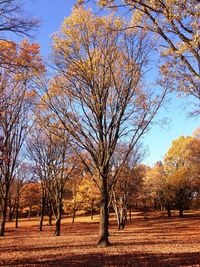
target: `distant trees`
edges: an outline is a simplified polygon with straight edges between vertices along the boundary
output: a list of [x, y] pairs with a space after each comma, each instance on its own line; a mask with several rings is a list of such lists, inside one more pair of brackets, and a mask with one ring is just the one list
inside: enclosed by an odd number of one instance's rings
[[160, 162], [156, 163], [152, 168], [147, 168], [146, 177], [144, 181], [144, 185], [143, 190], [148, 198], [155, 204], [155, 208], [158, 204], [162, 208], [166, 208], [169, 218], [171, 215], [171, 209], [176, 207], [179, 211], [179, 217], [183, 217], [183, 211], [191, 206], [192, 202], [199, 197], [199, 164], [198, 159], [199, 155], [200, 143], [198, 138], [182, 136], [172, 142], [172, 145], [168, 151], [165, 156], [164, 163]]
[[37, 181], [33, 181], [26, 184], [25, 184], [21, 195], [20, 204], [21, 208], [24, 209], [26, 208], [28, 213], [28, 219], [30, 219], [32, 213], [34, 208], [34, 214], [36, 210], [37, 214], [39, 211], [39, 207], [41, 195], [40, 193], [41, 189], [40, 190], [40, 185]]
[[184, 209], [188, 207], [192, 199], [194, 194], [197, 189], [196, 184], [198, 176], [198, 172], [196, 168], [196, 163], [192, 159], [196, 158], [195, 151], [191, 149], [194, 142], [198, 142], [198, 147], [200, 147], [200, 142], [191, 137], [181, 137], [175, 140], [174, 140], [171, 147], [167, 153], [164, 161], [167, 179], [170, 184], [171, 188], [173, 191], [174, 202], [179, 210], [179, 216], [182, 217]]
[[115, 151], [116, 145], [120, 142], [127, 142], [127, 149], [117, 171], [122, 167], [128, 155], [133, 149], [141, 136], [148, 131], [150, 125], [163, 101], [166, 92], [159, 96], [153, 94], [150, 90], [146, 90], [142, 82], [142, 73], [147, 61], [147, 55], [150, 49], [149, 43], [145, 37], [136, 35], [131, 31], [118, 31], [125, 26], [122, 21], [117, 18], [111, 17], [95, 17], [92, 13], [81, 8], [75, 8], [71, 16], [64, 21], [60, 31], [54, 35], [53, 52], [53, 60], [57, 68], [57, 73], [51, 83], [48, 91], [46, 95], [49, 99], [48, 104], [59, 119], [63, 128], [67, 130], [76, 145], [80, 148], [87, 151], [94, 169], [88, 168], [96, 181], [99, 187], [101, 198], [100, 205], [101, 209], [100, 232], [98, 243], [100, 247], [109, 245], [108, 236], [108, 203], [109, 192], [117, 175], [113, 175], [113, 180], [109, 186], [108, 180], [111, 166], [111, 159]]
[[[129, 217], [131, 221], [131, 209], [133, 205], [137, 205], [137, 198], [141, 191], [143, 186], [143, 178], [145, 177], [142, 166], [138, 164], [142, 159], [141, 147], [139, 145], [138, 148], [132, 151], [127, 159], [124, 163], [112, 188], [110, 194], [110, 201], [115, 212], [117, 220], [119, 230], [123, 230], [127, 222], [127, 213], [129, 208]], [[115, 173], [115, 169], [117, 169], [117, 165], [119, 165], [124, 151], [123, 147], [119, 147], [116, 151], [117, 156], [115, 155], [113, 163], [112, 170], [110, 176], [112, 177], [113, 173]]]
[[88, 173], [84, 173], [83, 176], [83, 178], [79, 186], [79, 193], [82, 200], [82, 208], [88, 212], [90, 211], [91, 219], [93, 219], [93, 215], [95, 210], [99, 207], [99, 201], [100, 197], [98, 188], [94, 181], [91, 179], [91, 175]]

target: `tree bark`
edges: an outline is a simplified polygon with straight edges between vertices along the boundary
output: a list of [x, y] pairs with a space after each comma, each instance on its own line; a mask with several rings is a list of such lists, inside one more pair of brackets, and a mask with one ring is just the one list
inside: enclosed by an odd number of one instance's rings
[[4, 236], [5, 232], [5, 226], [6, 220], [7, 208], [7, 204], [5, 200], [4, 201], [4, 206], [2, 212], [2, 221], [0, 225], [0, 236]]
[[60, 236], [60, 232], [61, 220], [60, 215], [56, 220], [56, 227], [54, 235], [56, 236]]
[[42, 231], [44, 216], [45, 203], [45, 199], [46, 200], [44, 195], [42, 196], [41, 207], [41, 214], [39, 227], [39, 231]]
[[31, 215], [31, 208], [33, 207], [29, 207], [28, 219], [30, 219]]
[[13, 220], [13, 212], [10, 212], [9, 215], [9, 222], [12, 222]]
[[167, 205], [167, 213], [168, 217], [171, 217], [171, 209], [170, 205]]
[[101, 247], [106, 247], [110, 245], [110, 243], [108, 239], [109, 234], [108, 229], [109, 225], [109, 221], [108, 204], [108, 196], [107, 181], [107, 177], [105, 176], [103, 177], [102, 178], [101, 192], [101, 196], [100, 215], [100, 222], [99, 233], [99, 237], [98, 246]]
[[0, 236], [4, 236], [5, 232], [5, 228], [6, 218], [7, 213], [8, 197], [8, 190], [6, 190], [6, 192], [5, 196], [3, 200], [4, 204], [3, 202], [2, 215], [2, 220], [0, 226]]
[[130, 223], [132, 219], [131, 208], [132, 207], [129, 207], [129, 219]]
[[50, 200], [48, 200], [48, 226], [52, 226], [52, 217], [53, 215], [52, 210], [52, 206]]
[[58, 203], [57, 211], [56, 226], [55, 232], [54, 235], [59, 236], [60, 236], [60, 231], [61, 221], [62, 207], [62, 202], [61, 199], [59, 205]]
[[91, 203], [91, 220], [93, 220], [93, 214], [94, 204], [94, 200], [92, 200]]
[[73, 208], [72, 223], [76, 222], [75, 221], [76, 214], [77, 208], [77, 202], [76, 201], [77, 193], [75, 188], [75, 195], [74, 199]]
[[73, 209], [72, 222], [73, 224], [75, 222], [76, 212], [76, 207], [74, 205]]
[[18, 224], [19, 214], [19, 206], [17, 202], [16, 207], [16, 213], [15, 224], [15, 228], [18, 228]]
[[183, 216], [183, 208], [179, 208], [179, 217], [182, 218]]

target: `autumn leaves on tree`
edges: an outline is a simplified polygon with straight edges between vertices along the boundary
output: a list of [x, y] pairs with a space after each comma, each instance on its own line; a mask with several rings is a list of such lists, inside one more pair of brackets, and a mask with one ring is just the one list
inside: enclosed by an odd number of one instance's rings
[[[86, 150], [89, 158], [92, 162], [92, 169], [87, 164], [85, 160], [81, 158], [87, 166], [90, 171], [100, 190], [101, 204], [100, 234], [99, 243], [100, 247], [109, 245], [108, 236], [108, 221], [109, 217], [108, 213], [109, 193], [120, 170], [129, 155], [133, 150], [141, 136], [148, 131], [150, 125], [163, 101], [166, 92], [165, 89], [161, 95], [155, 95], [142, 84], [143, 72], [147, 62], [147, 58], [150, 47], [148, 41], [143, 34], [137, 35], [131, 31], [118, 31], [126, 27], [123, 21], [112, 16], [106, 17], [96, 17], [90, 10], [86, 11], [81, 7], [74, 9], [71, 16], [65, 19], [59, 32], [53, 36], [53, 52], [52, 59], [57, 69], [57, 73], [54, 79], [50, 83], [50, 87], [46, 94], [45, 101], [48, 106], [56, 115], [60, 122], [61, 127], [67, 131], [72, 137], [72, 142], [80, 149]], [[109, 182], [112, 158], [115, 152], [117, 144], [122, 144], [126, 142], [127, 146], [120, 160], [117, 168]]]
[[[4, 235], [4, 231], [7, 212], [9, 191], [12, 183], [20, 164], [20, 151], [31, 126], [30, 122], [31, 118], [32, 108], [34, 100], [34, 95], [31, 88], [31, 79], [42, 73], [44, 69], [39, 53], [39, 44], [31, 44], [26, 40], [22, 41], [19, 45], [7, 40], [0, 40], [0, 92], [1, 96], [0, 101], [0, 114], [1, 118], [0, 125], [0, 132], [2, 143], [2, 159], [0, 167], [0, 173], [1, 177], [0, 184], [2, 218], [0, 235]], [[2, 23], [1, 27], [2, 33], [5, 31], [13, 31], [17, 33], [22, 33], [26, 30], [26, 26], [30, 29], [35, 26], [35, 22], [30, 20], [16, 20], [9, 23], [10, 20], [4, 20], [7, 16], [11, 18], [14, 11], [11, 10], [13, 7], [10, 1], [1, 1], [0, 4], [4, 16], [1, 14]]]
[[[200, 8], [198, 0], [182, 0], [178, 1], [172, 0], [167, 1], [157, 0], [145, 1], [147, 0], [127, 0], [123, 1], [106, 0], [95, 1], [101, 6], [113, 9], [120, 8], [126, 9], [132, 16], [132, 24], [129, 26], [136, 30], [141, 27], [146, 31], [153, 32], [155, 37], [160, 45], [159, 47], [161, 55], [163, 56], [164, 63], [160, 65], [160, 70], [163, 76], [163, 85], [168, 80], [170, 80], [170, 87], [178, 90], [182, 94], [191, 95], [195, 96], [199, 101], [200, 97], [200, 35], [199, 31], [200, 17]], [[197, 109], [195, 113], [199, 115], [199, 102], [197, 102]]]

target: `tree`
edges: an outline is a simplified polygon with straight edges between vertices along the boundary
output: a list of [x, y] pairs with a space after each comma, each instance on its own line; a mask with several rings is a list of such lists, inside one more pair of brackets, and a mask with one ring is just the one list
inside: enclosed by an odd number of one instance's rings
[[[39, 53], [39, 46], [36, 44], [29, 44], [27, 40], [20, 43], [20, 45], [23, 49], [18, 48], [13, 45], [4, 47], [4, 55], [8, 56], [8, 62], [0, 65], [0, 90], [1, 94], [0, 105], [1, 114], [0, 127], [0, 135], [3, 143], [2, 152], [2, 161], [0, 167], [1, 176], [0, 185], [0, 190], [2, 209], [2, 218], [0, 235], [4, 235], [5, 223], [6, 220], [8, 196], [11, 184], [13, 180], [17, 169], [20, 163], [19, 156], [25, 139], [31, 127], [30, 121], [32, 114], [32, 109], [35, 99], [35, 94], [31, 87], [31, 79], [39, 75], [44, 70]], [[10, 62], [14, 63], [11, 68], [7, 68], [8, 64], [10, 67]], [[18, 62], [19, 62], [21, 67], [19, 67]]]
[[59, 236], [60, 234], [61, 219], [62, 215], [63, 197], [65, 187], [66, 183], [74, 170], [75, 162], [69, 141], [69, 136], [66, 132], [66, 130], [62, 130], [52, 133], [51, 129], [48, 128], [44, 129], [40, 123], [39, 126], [40, 129], [36, 129], [35, 133], [29, 138], [28, 145], [29, 156], [33, 163], [33, 168], [36, 175], [41, 181], [42, 197], [42, 208], [40, 226], [40, 230], [42, 230], [42, 225], [44, 212], [45, 198], [49, 197], [48, 198], [51, 204], [52, 211], [56, 219], [56, 224], [55, 235]]
[[[198, 102], [200, 98], [200, 44], [199, 25], [200, 21], [199, 4], [199, 0], [183, 0], [177, 1], [173, 0], [171, 1], [155, 0], [151, 1], [145, 0], [127, 0], [123, 1], [109, 0], [98, 0], [96, 1], [100, 6], [112, 8], [121, 8], [125, 9], [132, 14], [132, 21], [129, 26], [136, 30], [141, 27], [146, 31], [155, 33], [155, 37], [159, 37], [160, 51], [165, 61], [165, 62], [160, 69], [164, 77], [171, 80], [171, 86], [177, 89], [181, 94], [192, 95], [196, 97]], [[199, 115], [199, 103], [197, 103], [198, 108], [195, 113]]]
[[[137, 195], [142, 186], [143, 178], [141, 174], [141, 166], [139, 166], [139, 162], [143, 156], [141, 152], [141, 148], [139, 145], [138, 149], [135, 149], [129, 156], [123, 166], [121, 170], [118, 174], [118, 177], [111, 191], [111, 195], [112, 205], [114, 209], [117, 219], [118, 226], [118, 230], [124, 230], [125, 226], [127, 222], [127, 212], [129, 207], [130, 221], [131, 219], [131, 209], [132, 205], [136, 202]], [[114, 171], [117, 167], [124, 151], [123, 147], [119, 147], [116, 151], [113, 164], [112, 171]]]
[[40, 197], [41, 199], [40, 192], [40, 186], [41, 186], [36, 180], [35, 182], [31, 182], [26, 185], [24, 185], [24, 187], [22, 191], [20, 205], [23, 208], [28, 208], [28, 217], [30, 220], [31, 214], [33, 207], [36, 208], [37, 212], [39, 211]]
[[[43, 99], [57, 116], [60, 121], [62, 126], [71, 136], [75, 145], [88, 152], [89, 161], [92, 162], [92, 168], [86, 164], [86, 160], [82, 159], [98, 185], [100, 190], [100, 223], [99, 246], [109, 246], [108, 234], [108, 212], [109, 192], [113, 184], [119, 170], [134, 147], [142, 135], [147, 132], [164, 98], [166, 92], [159, 96], [153, 95], [149, 88], [147, 91], [142, 83], [142, 73], [147, 61], [147, 54], [151, 48], [147, 40], [144, 35], [140, 36], [134, 34], [131, 30], [125, 31], [118, 31], [125, 26], [121, 20], [112, 16], [108, 17], [95, 17], [90, 10], [87, 11], [82, 8], [75, 8], [71, 16], [65, 19], [59, 32], [54, 35], [53, 52], [53, 61], [57, 68], [57, 73], [51, 83], [48, 91]], [[107, 183], [111, 168], [111, 160], [117, 144], [127, 142], [127, 150], [122, 159], [120, 165], [112, 179], [111, 183]]]
[[99, 205], [99, 191], [97, 186], [91, 177], [91, 174], [85, 172], [81, 181], [78, 188], [78, 194], [80, 198], [80, 202], [82, 203], [82, 209], [86, 212], [90, 211], [91, 217], [91, 221], [93, 218], [93, 213], [95, 208], [98, 203]]
[[91, 220], [93, 220], [93, 215], [95, 208], [99, 208], [97, 207], [99, 204], [99, 191], [97, 186], [93, 180], [91, 179], [91, 175], [86, 173], [85, 174], [81, 182], [79, 190], [80, 192], [80, 194], [83, 200], [84, 209], [87, 211], [91, 210], [90, 211], [91, 216]]
[[32, 182], [32, 177], [30, 169], [30, 165], [27, 164], [22, 162], [19, 167], [14, 178], [14, 193], [12, 197], [14, 200], [15, 219], [15, 227], [18, 228], [19, 211], [21, 198], [23, 191], [30, 182]]
[[190, 204], [193, 197], [193, 194], [195, 191], [196, 176], [194, 170], [194, 165], [191, 160], [191, 156], [194, 152], [189, 148], [193, 141], [193, 137], [185, 137], [181, 136], [181, 137], [173, 141], [171, 148], [168, 151], [165, 157], [164, 162], [168, 183], [171, 185], [171, 189], [173, 193], [175, 203], [179, 210], [179, 216], [182, 217], [184, 209], [186, 209]]
[[154, 206], [155, 211], [159, 205], [161, 209], [166, 208], [168, 215], [168, 217], [171, 217], [171, 210], [174, 200], [174, 194], [172, 188], [173, 185], [171, 180], [166, 176], [166, 174], [163, 163], [159, 161], [152, 168], [148, 167], [146, 170], [146, 176], [144, 182], [144, 189], [145, 195], [149, 198], [152, 203], [151, 205]]

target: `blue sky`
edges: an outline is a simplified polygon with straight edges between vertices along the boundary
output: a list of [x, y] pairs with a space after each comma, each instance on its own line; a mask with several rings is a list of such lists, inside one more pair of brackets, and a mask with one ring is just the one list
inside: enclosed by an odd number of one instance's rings
[[[144, 163], [151, 165], [157, 161], [163, 159], [165, 154], [169, 148], [172, 141], [182, 135], [192, 135], [192, 133], [199, 125], [200, 127], [200, 122], [198, 118], [188, 118], [187, 116], [188, 112], [192, 110], [192, 105], [187, 103], [190, 101], [193, 101], [193, 99], [181, 99], [174, 95], [171, 96], [171, 102], [167, 105], [167, 110], [164, 109], [160, 111], [159, 117], [168, 117], [170, 123], [162, 127], [157, 126], [153, 127], [151, 131], [144, 137], [143, 142], [144, 146], [149, 146], [149, 155], [145, 158]], [[41, 52], [46, 58], [50, 51], [51, 40], [50, 35], [56, 31], [57, 31], [63, 20], [65, 16], [66, 18], [71, 12], [71, 10], [76, 1], [74, 0], [33, 0], [29, 1], [26, 1], [26, 9], [30, 14], [41, 19], [41, 26], [38, 31], [34, 39], [34, 41], [40, 42], [41, 48]]]

